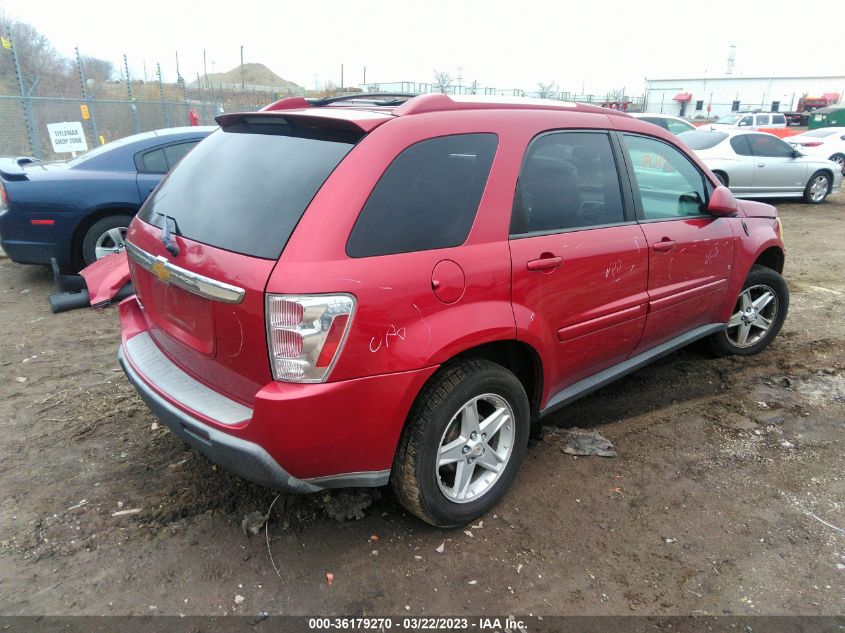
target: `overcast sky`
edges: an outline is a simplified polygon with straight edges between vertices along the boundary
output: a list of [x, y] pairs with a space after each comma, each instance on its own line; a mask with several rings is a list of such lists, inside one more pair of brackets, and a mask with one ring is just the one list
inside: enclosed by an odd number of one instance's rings
[[602, 94], [623, 87], [632, 95], [642, 94], [645, 78], [724, 75], [730, 44], [736, 44], [735, 74], [771, 76], [845, 74], [841, 35], [809, 37], [807, 33], [827, 33], [826, 27], [801, 29], [812, 14], [811, 6], [791, 1], [617, 1], [567, 2], [563, 0], [428, 0], [414, 3], [391, 0], [341, 0], [245, 2], [125, 1], [1, 0], [10, 16], [30, 23], [46, 34], [61, 52], [71, 56], [76, 45], [82, 53], [118, 62], [126, 52], [134, 78], [142, 74], [143, 60], [151, 77], [156, 61], [161, 62], [165, 81], [175, 81], [175, 53], [178, 49], [182, 74], [189, 79], [202, 72], [203, 48], [208, 52], [209, 72], [229, 70], [239, 64], [239, 46], [244, 45], [245, 62], [261, 62], [282, 77], [309, 88], [329, 80], [339, 84], [341, 62], [345, 65], [346, 85], [361, 83], [366, 65], [368, 82], [405, 81], [431, 82], [434, 68], [462, 76], [465, 84], [477, 79], [483, 86], [535, 90], [537, 82], [556, 82], [561, 90]]

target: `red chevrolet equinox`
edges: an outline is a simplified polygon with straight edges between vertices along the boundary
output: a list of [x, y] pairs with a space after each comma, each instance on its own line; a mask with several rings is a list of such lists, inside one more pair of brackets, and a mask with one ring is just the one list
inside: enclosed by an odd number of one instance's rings
[[531, 433], [546, 414], [697, 339], [707, 339], [716, 354], [756, 355], [776, 336], [787, 314], [789, 294], [781, 275], [785, 257], [780, 224], [773, 206], [736, 199], [688, 149], [663, 129], [615, 111], [567, 102], [437, 96], [368, 95], [311, 101], [288, 97], [257, 112], [220, 115], [220, 129], [198, 145], [158, 187], [130, 226], [126, 244], [136, 296], [121, 302], [121, 366], [151, 409], [172, 431], [223, 467], [267, 487], [303, 493], [338, 487], [390, 485], [407, 509], [429, 523], [448, 527], [474, 520], [500, 500], [516, 476]]

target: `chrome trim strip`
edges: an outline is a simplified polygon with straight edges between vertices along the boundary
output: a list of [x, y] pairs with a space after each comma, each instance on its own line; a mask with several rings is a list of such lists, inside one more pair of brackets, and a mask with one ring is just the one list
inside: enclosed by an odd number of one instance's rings
[[141, 249], [127, 240], [125, 244], [128, 256], [137, 264], [148, 271], [161, 281], [181, 288], [193, 294], [209, 299], [232, 304], [237, 304], [241, 302], [246, 294], [244, 289], [198, 274], [175, 265], [162, 256], [155, 256]]
[[229, 425], [241, 423], [251, 419], [253, 410], [222, 395], [197, 381], [174, 364], [158, 347], [147, 332], [143, 332], [124, 342], [125, 355], [137, 369], [141, 376], [172, 400], [222, 424]]

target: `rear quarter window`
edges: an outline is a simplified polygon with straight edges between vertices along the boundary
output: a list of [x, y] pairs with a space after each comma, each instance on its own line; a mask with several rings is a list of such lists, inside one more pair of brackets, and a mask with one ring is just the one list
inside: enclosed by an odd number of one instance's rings
[[356, 258], [420, 251], [457, 246], [465, 241], [473, 224], [479, 203], [487, 181], [499, 139], [494, 133], [443, 136], [419, 142], [402, 151], [392, 162], [376, 185], [355, 223], [347, 243], [347, 255]]

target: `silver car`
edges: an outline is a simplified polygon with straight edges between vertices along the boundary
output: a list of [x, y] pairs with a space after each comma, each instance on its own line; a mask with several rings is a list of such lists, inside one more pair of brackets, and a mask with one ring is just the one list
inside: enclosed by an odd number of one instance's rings
[[679, 138], [694, 151], [711, 170], [739, 198], [775, 198], [800, 197], [810, 204], [821, 204], [830, 193], [838, 192], [841, 186], [842, 170], [836, 163], [821, 158], [806, 156], [776, 136], [762, 132], [739, 130], [699, 130], [680, 133]]

